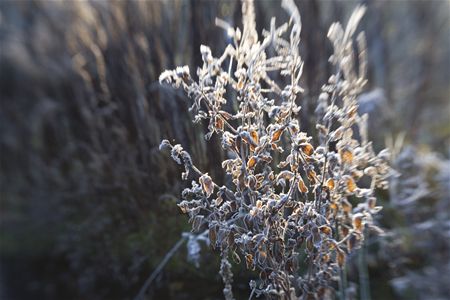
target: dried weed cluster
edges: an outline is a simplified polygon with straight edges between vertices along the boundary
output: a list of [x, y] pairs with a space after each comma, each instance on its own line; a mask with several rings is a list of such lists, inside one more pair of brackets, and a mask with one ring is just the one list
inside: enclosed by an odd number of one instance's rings
[[[195, 114], [194, 122], [209, 120], [207, 139], [217, 133], [230, 158], [222, 162], [223, 169], [232, 179], [230, 186], [219, 186], [208, 174], [197, 169], [188, 153], [179, 145], [173, 145], [165, 139], [160, 147], [170, 149], [173, 159], [185, 168], [182, 179], [197, 178], [182, 194], [181, 210], [189, 215], [195, 233], [207, 229], [211, 246], [221, 251], [222, 261], [220, 273], [225, 283], [224, 293], [226, 299], [233, 299], [231, 266], [229, 259], [245, 263], [247, 268], [259, 272], [259, 280], [249, 282], [253, 294], [264, 295], [269, 299], [323, 299], [333, 295], [334, 285], [349, 253], [360, 246], [368, 230], [381, 231], [373, 224], [372, 215], [379, 211], [374, 194], [375, 188], [386, 188], [389, 171], [387, 150], [376, 154], [367, 136], [367, 115], [359, 116], [357, 98], [366, 83], [366, 48], [364, 32], [354, 38], [357, 26], [365, 11], [365, 7], [357, 7], [351, 16], [345, 29], [338, 23], [332, 24], [328, 33], [334, 52], [329, 61], [335, 68], [335, 72], [324, 86], [317, 102], [316, 117], [316, 131], [310, 133], [302, 131], [301, 121], [298, 117], [303, 90], [300, 85], [303, 63], [299, 50], [301, 27], [300, 14], [293, 1], [283, 1], [282, 6], [291, 16], [290, 22], [277, 27], [273, 18], [269, 30], [263, 32], [261, 40], [255, 28], [253, 1], [244, 0], [242, 5], [243, 29], [233, 28], [221, 20], [217, 20], [218, 25], [225, 28], [233, 40], [220, 57], [214, 57], [209, 47], [201, 46], [203, 66], [197, 70], [198, 82], [192, 77], [187, 66], [161, 73], [160, 81], [172, 84], [176, 88], [182, 87], [193, 101], [191, 109]], [[281, 161], [275, 162], [273, 157], [282, 157]]]

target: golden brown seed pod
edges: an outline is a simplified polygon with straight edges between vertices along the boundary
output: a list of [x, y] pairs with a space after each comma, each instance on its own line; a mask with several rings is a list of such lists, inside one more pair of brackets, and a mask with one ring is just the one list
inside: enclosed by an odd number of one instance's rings
[[333, 203], [330, 204], [330, 209], [332, 209], [335, 213], [338, 209], [338, 208], [337, 204], [333, 202]]
[[339, 267], [343, 267], [345, 263], [345, 259], [346, 259], [344, 251], [340, 250], [338, 250], [337, 253], [337, 260]]
[[307, 174], [308, 176], [308, 178], [311, 184], [313, 184], [313, 185], [317, 183], [317, 176], [315, 171], [313, 170], [309, 170]]
[[308, 189], [305, 184], [303, 180], [301, 178], [298, 180], [297, 187], [298, 185], [298, 190], [302, 193], [307, 193], [308, 191]]
[[319, 227], [319, 230], [323, 233], [327, 235], [331, 235], [332, 231], [330, 227], [325, 225], [323, 225]]
[[273, 143], [279, 141], [284, 129], [285, 128], [280, 128], [274, 132], [272, 136], [271, 141]]
[[236, 89], [239, 91], [243, 89], [244, 85], [244, 79], [242, 78], [240, 78], [237, 84]]
[[247, 168], [249, 169], [253, 169], [255, 166], [257, 162], [257, 157], [253, 156], [248, 160], [247, 164]]
[[311, 156], [313, 154], [314, 150], [313, 146], [311, 144], [307, 143], [304, 143], [300, 145], [300, 147], [303, 153], [304, 153], [309, 156]]
[[252, 269], [253, 267], [253, 255], [251, 254], [246, 254], [245, 257], [246, 261], [246, 265], [248, 269]]
[[347, 177], [345, 182], [347, 189], [350, 193], [352, 193], [356, 190], [357, 186], [353, 178], [351, 177]]
[[255, 130], [251, 130], [253, 131], [250, 131], [250, 135], [255, 143], [258, 144], [259, 144], [259, 139], [258, 134]]
[[334, 179], [330, 178], [329, 178], [326, 183], [326, 187], [327, 186], [329, 190], [333, 190], [335, 187], [335, 183]]
[[358, 108], [355, 104], [354, 106], [353, 106], [348, 110], [348, 114], [349, 118], [351, 118], [355, 116]]
[[348, 164], [352, 162], [353, 160], [353, 154], [350, 150], [349, 148], [344, 148], [340, 150], [340, 154], [341, 160], [343, 163], [348, 163]]
[[223, 119], [219, 116], [216, 116], [215, 119], [215, 125], [216, 129], [222, 130], [223, 132], [224, 127], [224, 123]]

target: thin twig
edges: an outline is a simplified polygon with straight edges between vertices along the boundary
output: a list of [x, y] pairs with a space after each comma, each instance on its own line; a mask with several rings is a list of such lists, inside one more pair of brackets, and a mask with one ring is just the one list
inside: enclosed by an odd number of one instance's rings
[[144, 298], [145, 293], [151, 284], [156, 278], [168, 262], [182, 245], [186, 241], [186, 237], [182, 235], [182, 237], [172, 248], [166, 255], [149, 277], [141, 288], [134, 300], [140, 300]]
[[[367, 251], [368, 249], [367, 244], [367, 240], [364, 240], [359, 251], [358, 256], [358, 265], [360, 290], [361, 296], [361, 300], [371, 300], [370, 290], [368, 269], [367, 262]], [[368, 231], [365, 227], [364, 232], [364, 233], [368, 239]]]

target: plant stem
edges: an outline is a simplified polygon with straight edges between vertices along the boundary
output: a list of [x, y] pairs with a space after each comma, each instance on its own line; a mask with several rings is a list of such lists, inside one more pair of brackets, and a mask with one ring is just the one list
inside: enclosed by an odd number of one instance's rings
[[[358, 270], [359, 274], [360, 294], [360, 299], [363, 300], [371, 300], [368, 269], [367, 262], [367, 250], [368, 252], [367, 245], [366, 240], [365, 240], [362, 245], [360, 251], [359, 249], [358, 258]], [[367, 230], [363, 230], [365, 231], [366, 238], [368, 238], [368, 234]]]
[[186, 237], [183, 236], [172, 248], [166, 255], [164, 258], [157, 267], [152, 273], [141, 288], [138, 294], [135, 298], [135, 300], [139, 300], [143, 299], [144, 296], [146, 291], [153, 281], [172, 257], [182, 245], [186, 240]]
[[346, 278], [345, 266], [343, 266], [339, 271], [340, 280], [339, 281], [339, 299], [342, 300], [346, 300], [346, 290], [345, 292], [346, 286]]

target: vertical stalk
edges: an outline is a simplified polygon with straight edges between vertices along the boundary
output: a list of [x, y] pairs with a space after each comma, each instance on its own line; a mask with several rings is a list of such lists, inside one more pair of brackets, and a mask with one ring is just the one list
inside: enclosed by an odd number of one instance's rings
[[358, 270], [359, 274], [360, 292], [360, 299], [363, 300], [371, 300], [370, 290], [368, 269], [367, 262], [367, 251], [368, 253], [367, 243], [368, 233], [366, 229], [364, 229], [364, 234], [366, 237], [366, 241], [365, 239], [358, 254]]
[[[339, 273], [339, 299], [342, 300], [346, 300], [346, 279], [345, 264], [340, 268]], [[339, 240], [340, 237], [339, 232], [339, 224], [338, 220], [336, 220], [335, 227], [335, 236], [336, 240]]]
[[340, 280], [339, 281], [339, 299], [342, 300], [346, 300], [346, 290], [345, 292], [346, 287], [346, 283], [345, 276], [346, 278], [345, 266], [343, 266], [339, 271]]

